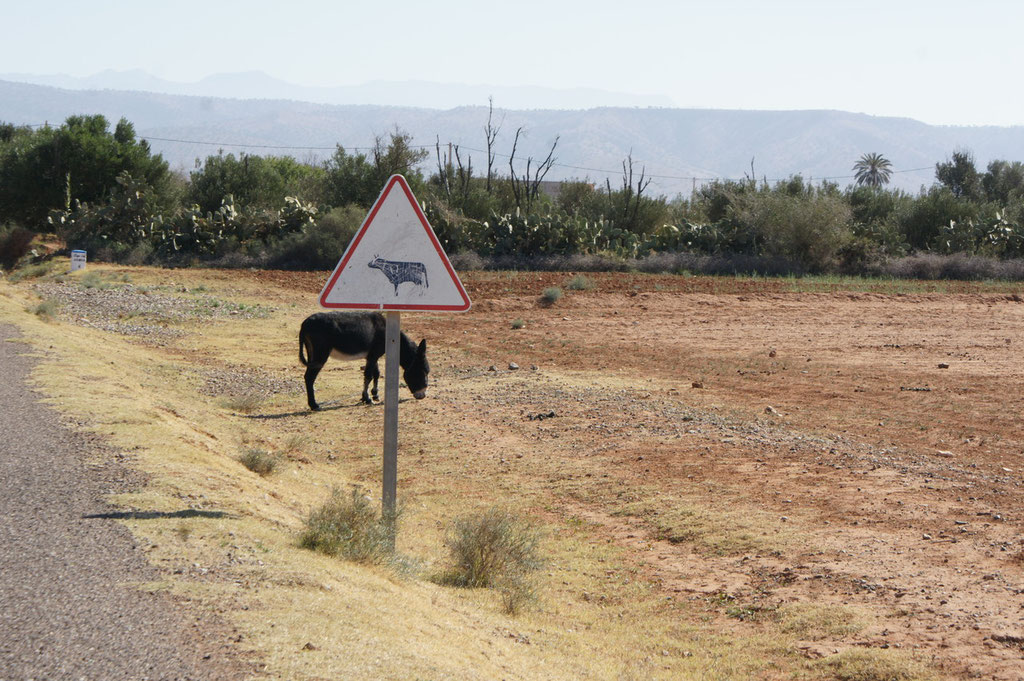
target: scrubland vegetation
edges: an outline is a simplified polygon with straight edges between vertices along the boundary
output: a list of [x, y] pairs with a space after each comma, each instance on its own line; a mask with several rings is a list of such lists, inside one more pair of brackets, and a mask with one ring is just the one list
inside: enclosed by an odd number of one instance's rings
[[750, 176], [698, 185], [689, 196], [652, 196], [643, 167], [627, 157], [620, 184], [596, 185], [586, 178], [560, 183], [556, 197], [544, 192], [542, 183], [555, 158], [557, 139], [543, 162], [527, 157], [524, 175], [516, 172], [515, 149], [522, 131], [516, 131], [507, 175], [493, 161], [499, 130], [487, 122], [488, 165], [480, 172], [465, 151], [421, 148], [399, 129], [379, 138], [367, 153], [353, 153], [339, 146], [328, 161], [309, 165], [286, 156], [210, 155], [187, 177], [173, 172], [123, 118], [112, 130], [103, 115], [69, 117], [61, 126], [33, 129], [0, 123], [0, 265], [8, 270], [31, 253], [35, 233], [56, 233], [63, 247], [89, 250], [90, 258], [131, 264], [212, 265], [326, 270], [335, 264], [389, 175], [405, 174], [444, 247], [462, 268], [511, 268], [784, 274], [831, 273], [937, 278], [1024, 279], [1024, 163], [998, 160], [979, 172], [969, 151], [958, 150], [936, 165], [936, 182], [915, 194], [886, 188], [891, 164], [878, 153], [865, 153], [856, 165], [856, 182], [845, 188], [830, 182], [812, 183], [799, 176], [773, 183]]

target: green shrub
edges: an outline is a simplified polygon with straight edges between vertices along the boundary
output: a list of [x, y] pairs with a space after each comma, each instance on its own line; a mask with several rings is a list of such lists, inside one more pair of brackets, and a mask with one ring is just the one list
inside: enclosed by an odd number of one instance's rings
[[116, 176], [116, 184], [106, 195], [91, 203], [74, 200], [65, 209], [51, 211], [47, 222], [69, 247], [86, 250], [98, 256], [100, 250], [106, 250], [105, 256], [111, 259], [130, 250], [140, 242], [153, 238], [158, 233], [176, 230], [163, 224], [163, 219], [159, 213], [159, 194], [145, 180], [134, 177], [126, 171]]
[[305, 529], [299, 541], [301, 547], [356, 562], [377, 564], [385, 562], [393, 557], [393, 545], [391, 529], [394, 523], [390, 523], [377, 512], [369, 500], [354, 486], [349, 496], [335, 489], [329, 500], [309, 515], [305, 522]]
[[464, 516], [455, 520], [446, 541], [450, 554], [450, 570], [441, 578], [444, 583], [465, 587], [496, 587], [513, 592], [511, 601], [520, 604], [528, 586], [527, 575], [539, 567], [538, 546], [539, 536], [530, 523], [503, 509], [491, 508], [480, 514]]
[[16, 283], [24, 279], [32, 279], [41, 277], [50, 273], [53, 268], [52, 262], [37, 263], [39, 264], [30, 265], [20, 268], [10, 273], [8, 280], [12, 283]]
[[976, 218], [970, 218], [961, 221], [951, 220], [946, 224], [940, 225], [933, 247], [936, 251], [948, 254], [977, 255], [986, 255], [1000, 257], [1019, 257], [1024, 254], [1024, 222], [1013, 222], [1007, 218], [1007, 212], [996, 210], [993, 215], [983, 214]]
[[58, 303], [52, 299], [46, 299], [31, 308], [31, 312], [36, 315], [47, 321], [51, 321], [56, 315], [58, 307]]
[[296, 269], [332, 269], [338, 262], [366, 216], [366, 210], [354, 204], [350, 204], [343, 207], [334, 208], [319, 218], [315, 224], [308, 225], [303, 232], [292, 234], [269, 247], [269, 264], [274, 267]]
[[277, 469], [280, 459], [277, 455], [261, 448], [249, 448], [239, 457], [239, 461], [247, 468], [251, 471], [261, 476], [265, 477], [271, 474]]
[[832, 266], [840, 250], [850, 239], [850, 209], [843, 197], [823, 190], [809, 189], [793, 190], [793, 180], [789, 183], [780, 183], [772, 190], [763, 189], [755, 193], [748, 193], [737, 199], [733, 206], [732, 219], [755, 234], [762, 254], [781, 257], [797, 262], [811, 272], [826, 271]]
[[513, 320], [511, 324], [511, 329], [516, 330], [521, 329], [525, 327], [525, 321], [517, 318], [518, 319]]
[[550, 306], [553, 305], [562, 298], [563, 292], [561, 288], [557, 287], [549, 287], [544, 290], [541, 296], [541, 303], [546, 306]]
[[689, 213], [700, 222], [717, 223], [725, 219], [729, 213], [731, 207], [737, 198], [747, 192], [756, 190], [756, 183], [751, 181], [716, 180], [700, 186], [693, 195]]
[[938, 244], [943, 227], [949, 225], [951, 221], [963, 223], [978, 217], [977, 207], [971, 202], [958, 200], [948, 188], [935, 186], [920, 195], [913, 201], [902, 207], [895, 218], [902, 236], [912, 249], [922, 250], [931, 248]]
[[594, 282], [588, 277], [582, 274], [576, 274], [567, 282], [566, 286], [569, 290], [580, 291], [591, 290], [595, 288]]
[[189, 204], [197, 204], [204, 213], [216, 211], [226, 195], [232, 195], [239, 206], [260, 209], [271, 209], [282, 204], [288, 195], [299, 194], [310, 200], [315, 186], [323, 175], [322, 168], [306, 165], [289, 157], [262, 156], [243, 153], [237, 158], [232, 154], [225, 155], [221, 152], [207, 157], [202, 168], [194, 171], [190, 175], [186, 199]]

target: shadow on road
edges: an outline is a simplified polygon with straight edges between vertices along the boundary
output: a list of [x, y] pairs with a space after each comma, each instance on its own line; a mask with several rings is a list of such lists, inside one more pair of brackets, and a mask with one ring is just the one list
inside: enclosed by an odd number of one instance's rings
[[171, 512], [145, 511], [122, 511], [85, 515], [84, 519], [114, 519], [118, 520], [135, 519], [143, 520], [173, 518], [217, 518], [234, 517], [230, 514], [222, 511], [211, 511], [190, 509]]

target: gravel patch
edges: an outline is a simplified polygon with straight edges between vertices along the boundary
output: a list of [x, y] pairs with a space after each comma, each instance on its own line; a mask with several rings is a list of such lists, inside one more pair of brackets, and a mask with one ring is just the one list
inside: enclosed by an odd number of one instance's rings
[[40, 282], [32, 287], [41, 298], [53, 300], [59, 305], [61, 318], [82, 325], [122, 335], [168, 339], [182, 336], [185, 332], [167, 325], [200, 319], [213, 320], [240, 318], [251, 319], [267, 317], [271, 310], [265, 307], [245, 305], [205, 295], [187, 297], [129, 284], [87, 288], [77, 283], [61, 282]]
[[301, 377], [302, 373], [296, 370], [294, 378], [284, 379], [259, 370], [236, 366], [230, 366], [222, 368], [204, 370], [200, 375], [204, 383], [199, 392], [205, 395], [217, 397], [234, 397], [251, 396], [268, 397], [279, 394], [304, 394], [305, 389]]
[[[623, 441], [651, 438], [698, 437], [708, 441], [756, 451], [767, 447], [833, 458], [847, 462], [857, 460], [873, 466], [893, 468], [905, 473], [911, 470], [928, 470], [930, 475], [939, 476], [940, 469], [952, 466], [898, 447], [880, 448], [835, 434], [824, 436], [795, 431], [788, 427], [773, 408], [762, 420], [732, 417], [686, 406], [671, 397], [660, 397], [650, 390], [593, 388], [568, 385], [557, 386], [540, 380], [505, 381], [513, 372], [493, 372], [467, 370], [454, 377], [458, 380], [486, 377], [490, 384], [487, 391], [474, 395], [474, 401], [507, 416], [502, 419], [502, 425], [510, 429], [528, 428], [535, 440], [557, 437], [569, 448], [587, 447], [593, 453], [620, 448]], [[596, 446], [585, 444], [595, 437], [604, 443]]]

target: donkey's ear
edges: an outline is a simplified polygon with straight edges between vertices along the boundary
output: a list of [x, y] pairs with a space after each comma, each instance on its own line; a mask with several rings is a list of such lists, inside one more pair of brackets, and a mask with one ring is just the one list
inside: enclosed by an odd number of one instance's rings
[[425, 355], [426, 351], [426, 340], [422, 339], [420, 344], [419, 344], [417, 352], [421, 355]]

